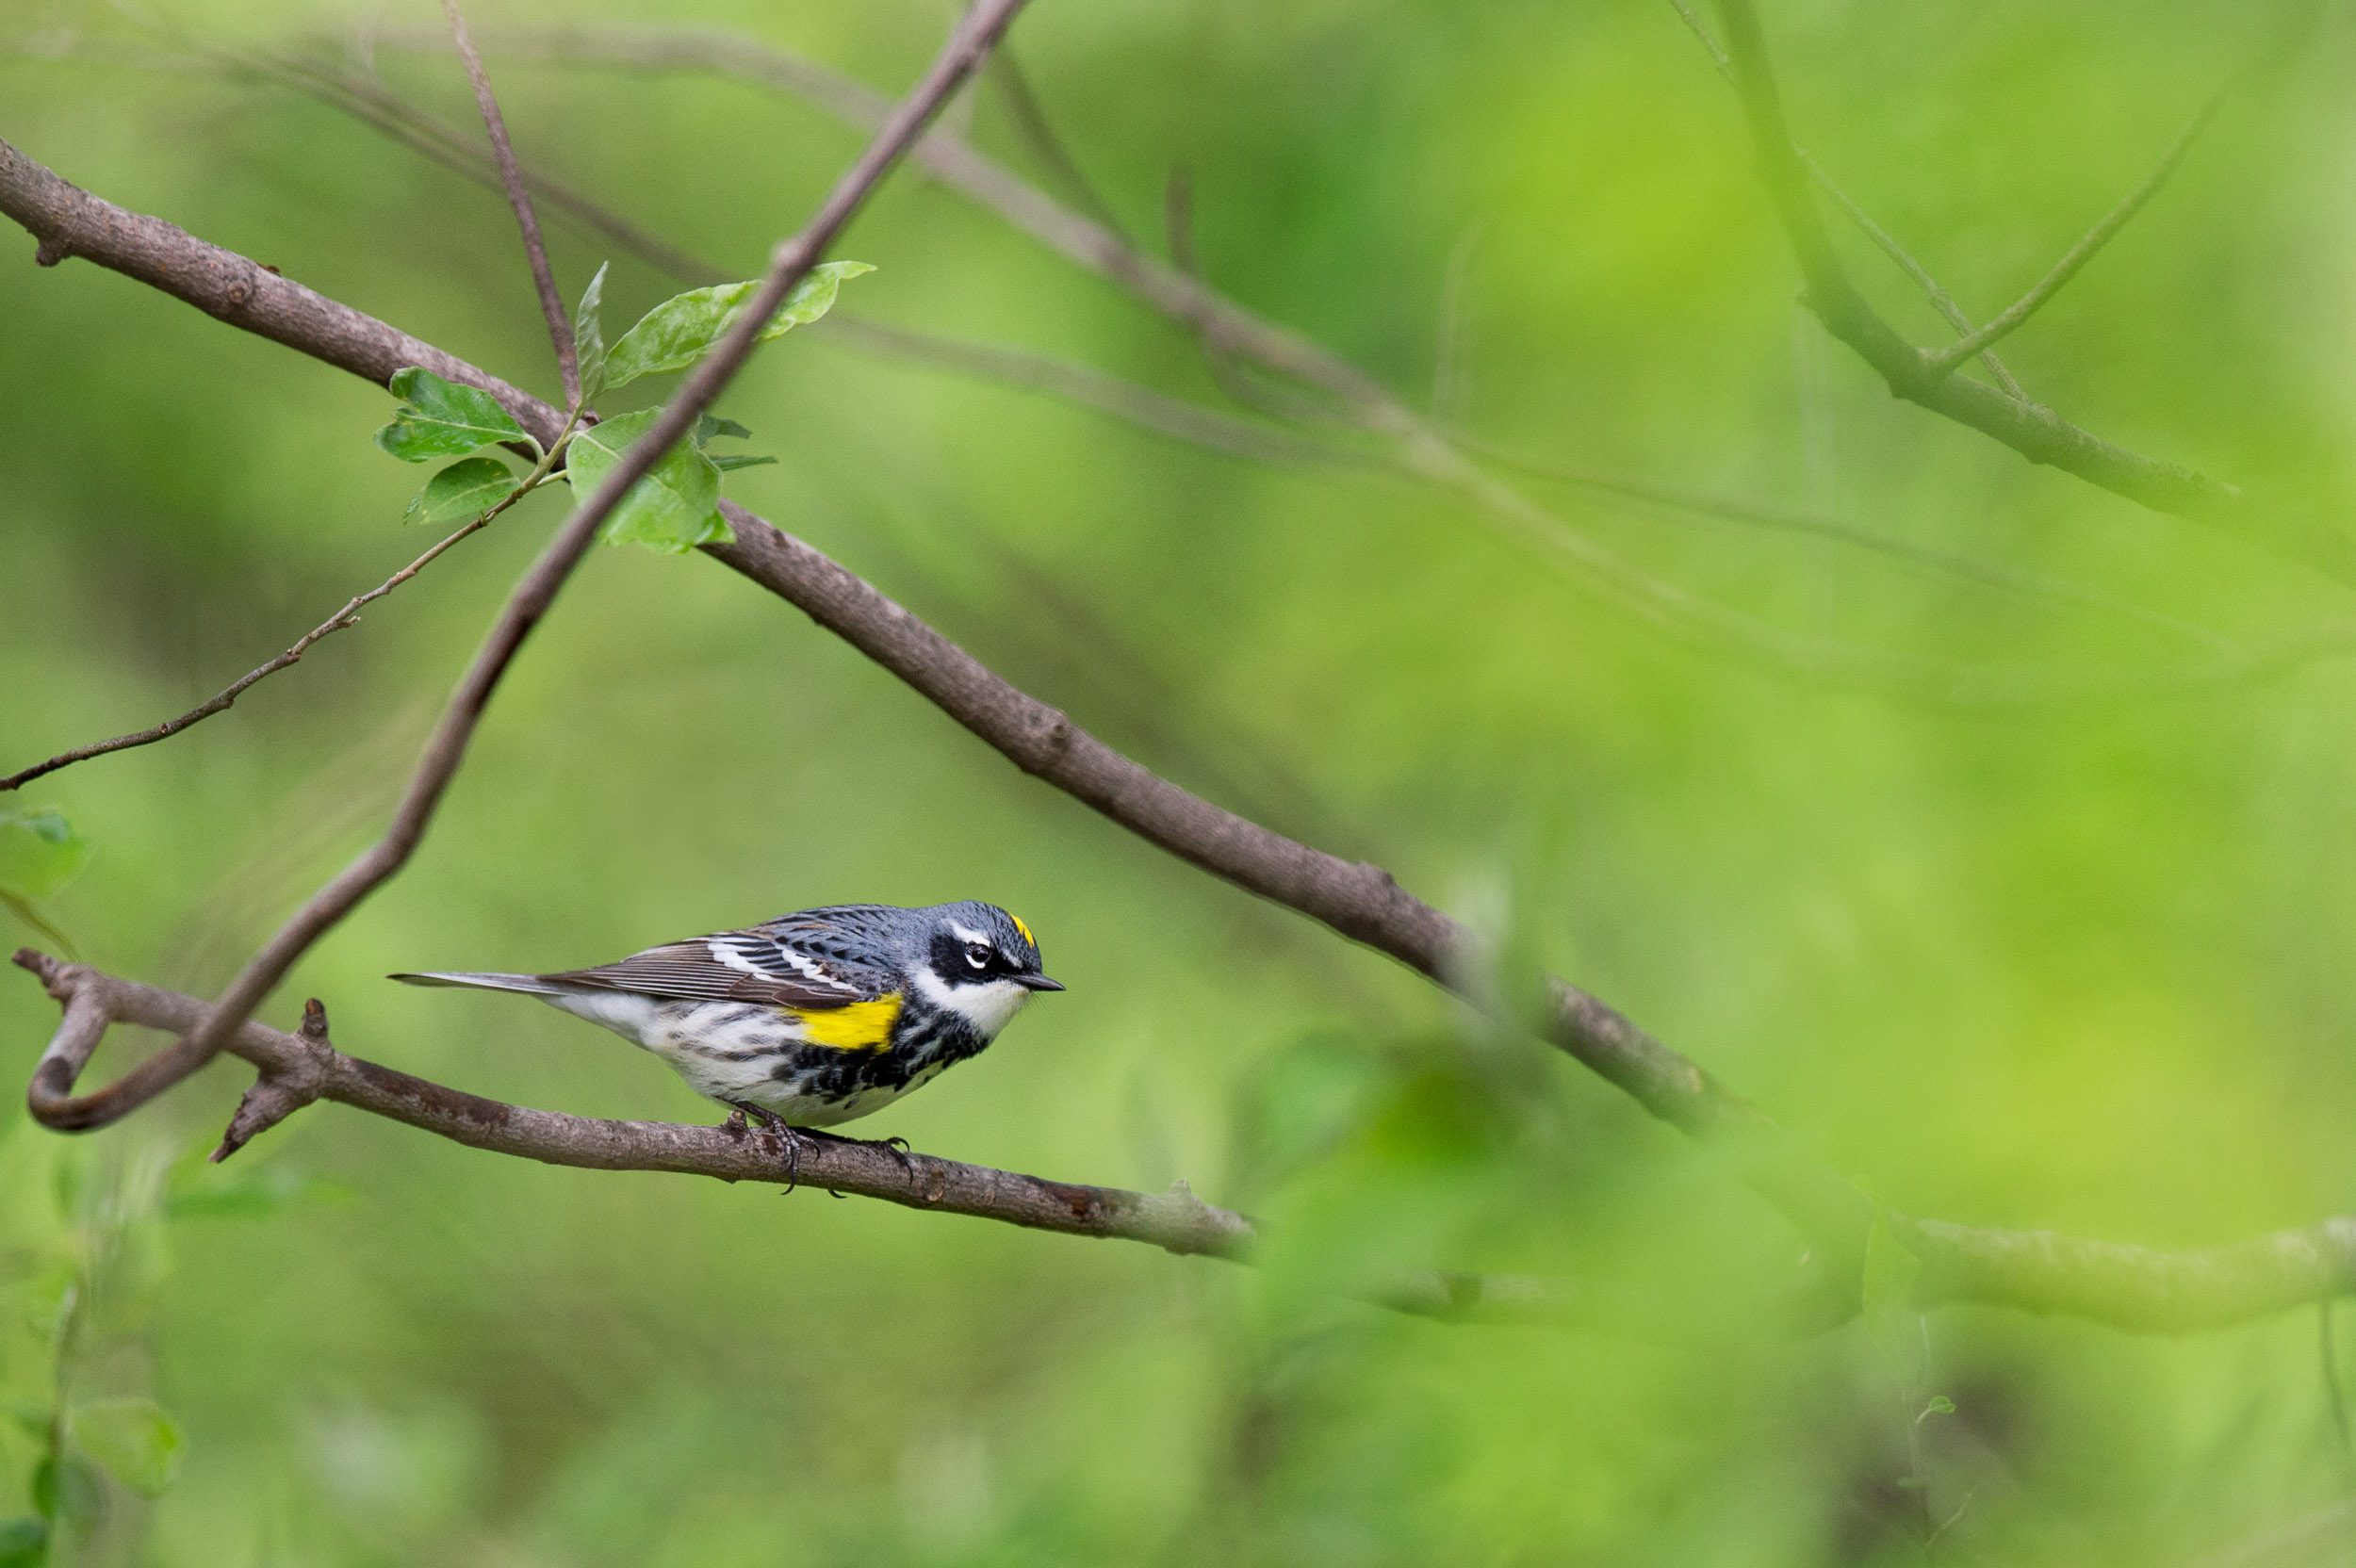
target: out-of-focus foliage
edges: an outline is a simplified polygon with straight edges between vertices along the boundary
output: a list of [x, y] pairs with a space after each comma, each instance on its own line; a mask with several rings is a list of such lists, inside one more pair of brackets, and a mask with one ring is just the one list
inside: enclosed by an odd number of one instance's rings
[[[597, 551], [524, 650], [417, 860], [309, 957], [269, 1015], [325, 997], [343, 1048], [490, 1095], [589, 1114], [702, 1118], [712, 1109], [614, 1038], [518, 999], [400, 989], [387, 969], [569, 966], [825, 900], [990, 897], [1023, 913], [1064, 980], [987, 1055], [858, 1130], [1061, 1178], [1194, 1188], [1267, 1220], [1256, 1270], [846, 1200], [500, 1161], [329, 1106], [307, 1110], [220, 1169], [199, 1166], [242, 1086], [224, 1066], [85, 1147], [19, 1125], [0, 1142], [0, 1560], [176, 1565], [1387, 1564], [2268, 1563], [2346, 1559], [2350, 1476], [2312, 1311], [2172, 1342], [1982, 1309], [1910, 1317], [1886, 1246], [1858, 1321], [1809, 1338], [1776, 1329], [1794, 1238], [1721, 1170], [1591, 1077], [1392, 967], [1157, 854], [1021, 775], [796, 612], [705, 560]], [[763, 350], [723, 404], [780, 460], [728, 483], [1080, 721], [1184, 782], [1342, 853], [1373, 857], [1497, 938], [1490, 986], [1510, 1014], [1551, 968], [1628, 1009], [1896, 1208], [2186, 1246], [2356, 1208], [2356, 738], [2345, 660], [2292, 658], [2223, 690], [1981, 708], [1846, 689], [1652, 629], [1587, 591], [1556, 544], [1431, 488], [1358, 471], [1254, 466], [1038, 395], [885, 358], [833, 318]], [[1157, 249], [1170, 172], [1186, 171], [1204, 273], [1481, 441], [1537, 459], [1798, 508], [2050, 582], [2032, 594], [1839, 543], [1527, 481], [1570, 529], [1682, 592], [1811, 635], [2057, 691], [2094, 672], [2162, 685], [2217, 651], [2341, 637], [2349, 593], [2219, 533], [2149, 514], [1896, 401], [1807, 319], [1728, 92], [1666, 4], [1037, 4], [1014, 34], [1024, 75], [1121, 225]], [[2248, 487], [2287, 516], [2349, 514], [2356, 44], [2336, 10], [2099, 0], [1924, 8], [1775, 0], [1763, 8], [1799, 135], [1846, 188], [1983, 318], [2028, 286], [2229, 78], [2237, 89], [2166, 188], [2003, 352], [2033, 394], [2105, 434]], [[78, 261], [41, 272], [14, 231], [0, 237], [0, 769], [171, 715], [228, 682], [415, 554], [414, 480], [368, 447], [385, 394]], [[546, 334], [502, 201], [304, 95], [203, 62], [199, 48], [321, 47], [472, 134], [468, 90], [448, 52], [396, 47], [435, 7], [165, 3], [163, 35], [80, 0], [29, 0], [0, 17], [0, 134], [82, 186], [237, 249], [554, 400]], [[36, 910], [123, 973], [205, 991], [380, 826], [439, 702], [564, 503], [535, 494], [225, 713], [174, 739], [43, 778], [8, 808], [60, 811], [93, 852]], [[646, 7], [488, 0], [469, 8], [524, 158], [732, 276], [755, 273], [859, 145], [819, 112], [712, 78], [521, 60], [499, 39], [520, 24], [649, 21]], [[904, 172], [844, 242], [879, 268], [837, 306], [909, 329], [1037, 349], [1217, 403], [1200, 341], [939, 187]], [[921, 70], [953, 7], [709, 0], [658, 20], [744, 30], [896, 91]], [[1564, 1328], [1449, 1328], [1360, 1304], [1400, 1268], [1499, 1269], [1554, 1280], [1583, 1321]], [[684, 286], [548, 214], [559, 283], [630, 320]], [[1050, 190], [1065, 187], [992, 84], [952, 120]], [[1942, 329], [1907, 281], [1847, 229], [1837, 239], [1879, 303], [1926, 343]], [[9, 1083], [30, 1069], [56, 1009], [25, 976], [0, 983]]]

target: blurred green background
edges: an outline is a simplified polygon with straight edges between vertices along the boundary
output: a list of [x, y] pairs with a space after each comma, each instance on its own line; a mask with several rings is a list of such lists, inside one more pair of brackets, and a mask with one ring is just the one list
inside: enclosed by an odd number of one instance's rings
[[[2173, 1341], [1984, 1309], [1792, 1339], [1766, 1313], [1800, 1250], [1777, 1217], [1603, 1084], [1379, 959], [1163, 857], [1017, 771], [790, 607], [707, 561], [600, 548], [523, 653], [417, 860], [312, 954], [264, 1016], [325, 997], [342, 1048], [487, 1095], [591, 1115], [712, 1119], [663, 1066], [552, 1010], [384, 984], [392, 968], [559, 968], [825, 901], [991, 898], [1023, 914], [1067, 982], [980, 1060], [859, 1130], [1065, 1180], [1194, 1188], [1269, 1221], [1261, 1270], [798, 1192], [536, 1168], [325, 1106], [205, 1168], [241, 1074], [225, 1065], [120, 1128], [73, 1143], [16, 1122], [0, 1167], [0, 1511], [64, 1520], [51, 1560], [184, 1565], [1368, 1564], [2260, 1563], [2346, 1560], [2356, 1515], [2316, 1311]], [[2356, 898], [2348, 593], [2236, 539], [2141, 511], [1899, 402], [1804, 316], [1726, 88], [1667, 4], [1037, 3], [1012, 52], [1095, 190], [1150, 251], [1181, 169], [1205, 274], [1471, 437], [1537, 461], [1710, 489], [2039, 578], [2036, 593], [1834, 541], [1518, 479], [1574, 534], [1693, 596], [1859, 650], [1896, 683], [1833, 679], [1643, 625], [1536, 538], [1441, 490], [1369, 470], [1239, 461], [1039, 394], [882, 357], [834, 320], [765, 351], [722, 402], [781, 464], [729, 477], [730, 494], [866, 575], [1022, 684], [1174, 778], [1399, 878], [1498, 937], [1500, 985], [1540, 960], [1634, 1014], [1890, 1204], [1955, 1219], [2196, 1246], [2356, 1208]], [[2325, 518], [2344, 510], [2356, 389], [2356, 49], [2339, 7], [1774, 0], [1764, 10], [1800, 139], [1981, 318], [2026, 287], [2229, 79], [2236, 90], [2152, 205], [2002, 351], [2033, 393], [2101, 433]], [[0, 769], [163, 718], [227, 683], [424, 547], [400, 512], [420, 478], [370, 446], [386, 395], [85, 263], [40, 272], [13, 228], [0, 246]], [[471, 106], [431, 5], [165, 4], [156, 14], [22, 0], [0, 24], [0, 136], [92, 191], [182, 224], [551, 397], [556, 381], [504, 203], [329, 106], [205, 52], [304, 51], [472, 132]], [[42, 908], [92, 962], [205, 992], [381, 825], [437, 706], [563, 503], [536, 497], [218, 719], [31, 786], [90, 841], [88, 870]], [[678, 245], [750, 276], [860, 144], [825, 114], [736, 82], [519, 58], [501, 30], [641, 11], [489, 0], [470, 8], [525, 159]], [[843, 291], [847, 315], [1056, 355], [1232, 409], [1195, 339], [956, 195], [904, 172], [839, 250], [880, 268]], [[705, 2], [667, 19], [806, 54], [896, 95], [952, 20], [945, 5]], [[1614, 1304], [1604, 1328], [1438, 1326], [1354, 1304], [1358, 1286], [1411, 1266], [1514, 1269]], [[679, 285], [551, 214], [566, 296], [609, 258], [608, 318], [628, 320]], [[1015, 169], [1063, 190], [998, 82], [952, 117]], [[1926, 343], [1943, 331], [1907, 281], [1845, 228], [1838, 238], [1877, 302]], [[10, 1083], [30, 1069], [56, 1012], [24, 976], [0, 983]], [[106, 1463], [35, 1476], [56, 1410], [95, 1406], [81, 1446]], [[0, 1560], [37, 1560], [29, 1527], [0, 1526]]]

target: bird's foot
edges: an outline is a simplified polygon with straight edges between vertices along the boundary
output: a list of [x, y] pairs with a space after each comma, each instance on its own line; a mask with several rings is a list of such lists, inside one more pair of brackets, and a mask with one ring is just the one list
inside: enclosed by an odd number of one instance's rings
[[808, 1135], [826, 1139], [832, 1142], [865, 1148], [881, 1149], [891, 1153], [905, 1173], [912, 1173], [913, 1169], [910, 1146], [905, 1138], [894, 1135], [876, 1139], [860, 1139], [810, 1129]]
[[749, 1102], [729, 1101], [730, 1114], [722, 1125], [731, 1135], [743, 1136], [753, 1127], [769, 1135], [785, 1173], [784, 1192], [792, 1192], [798, 1187], [799, 1165], [804, 1146], [811, 1140], [812, 1135], [791, 1126], [775, 1114]]

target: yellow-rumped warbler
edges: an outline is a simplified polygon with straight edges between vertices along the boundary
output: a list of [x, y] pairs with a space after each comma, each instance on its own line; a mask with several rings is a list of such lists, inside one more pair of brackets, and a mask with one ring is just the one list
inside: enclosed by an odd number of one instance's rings
[[669, 943], [597, 968], [546, 973], [423, 972], [389, 976], [412, 984], [477, 988], [528, 994], [609, 1028], [664, 1059], [697, 1091], [759, 1119], [794, 1129], [825, 1128], [870, 1114], [987, 1047], [1034, 992], [1065, 988], [1041, 972], [1038, 944], [1024, 923], [993, 905], [968, 901], [914, 908], [872, 905], [834, 906], [789, 914], [749, 928]]

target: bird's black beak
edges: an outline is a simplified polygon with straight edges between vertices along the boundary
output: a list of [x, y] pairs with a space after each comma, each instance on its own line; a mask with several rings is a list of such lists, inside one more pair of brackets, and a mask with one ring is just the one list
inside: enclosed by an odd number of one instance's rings
[[1067, 988], [1063, 984], [1039, 972], [1015, 975], [1011, 977], [1017, 984], [1030, 990], [1039, 992], [1062, 991]]

